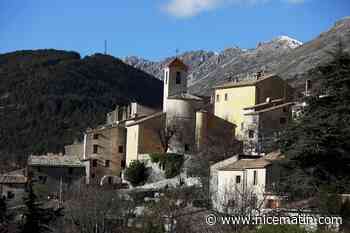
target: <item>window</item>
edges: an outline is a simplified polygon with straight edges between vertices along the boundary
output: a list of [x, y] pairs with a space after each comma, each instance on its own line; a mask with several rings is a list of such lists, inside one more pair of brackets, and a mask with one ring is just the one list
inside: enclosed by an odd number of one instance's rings
[[113, 179], [111, 178], [113, 177], [108, 177], [108, 184], [112, 184]]
[[94, 159], [92, 165], [93, 167], [97, 167], [97, 161], [98, 160]]
[[216, 102], [219, 102], [220, 98], [220, 95], [218, 93], [216, 96]]
[[110, 160], [106, 160], [105, 163], [105, 167], [110, 167]]
[[118, 152], [121, 153], [125, 152], [124, 151], [124, 149], [122, 145], [121, 144], [118, 148]]
[[93, 139], [96, 140], [98, 139], [99, 135], [97, 134], [93, 134]]
[[68, 168], [68, 174], [71, 175], [73, 174], [73, 168]]
[[93, 153], [97, 154], [98, 152], [98, 145], [94, 144], [96, 145], [93, 145]]
[[11, 191], [7, 191], [7, 198], [10, 199], [14, 198], [15, 196], [15, 194]]
[[244, 123], [242, 121], [241, 126], [241, 130], [244, 130]]
[[95, 178], [95, 174], [93, 172], [91, 175], [91, 178], [95, 179], [93, 178]]
[[123, 158], [123, 160], [121, 160], [121, 167], [124, 169], [126, 166], [126, 162]]
[[253, 174], [253, 185], [257, 185], [258, 182], [257, 177], [257, 171], [254, 171]]
[[189, 144], [185, 144], [185, 152], [187, 152], [191, 149], [190, 148]]
[[241, 182], [241, 176], [236, 176], [236, 184], [240, 184]]
[[225, 93], [225, 98], [224, 96], [226, 102], [228, 99], [228, 95], [229, 94]]
[[181, 84], [181, 73], [180, 72], [176, 72], [176, 84]]
[[248, 133], [249, 138], [254, 138], [254, 131], [253, 130], [249, 130]]
[[280, 124], [286, 124], [287, 120], [285, 117], [281, 117], [283, 118], [280, 118]]
[[287, 112], [287, 108], [285, 107], [283, 107], [283, 112]]

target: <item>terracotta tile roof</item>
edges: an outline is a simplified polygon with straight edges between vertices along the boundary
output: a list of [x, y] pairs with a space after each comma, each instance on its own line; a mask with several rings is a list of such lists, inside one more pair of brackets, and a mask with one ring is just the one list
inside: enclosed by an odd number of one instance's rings
[[148, 116], [142, 118], [136, 121], [128, 123], [127, 125], [126, 123], [126, 127], [133, 126], [147, 121], [152, 119], [160, 117], [166, 114], [167, 113], [162, 112], [159, 112], [152, 114]]
[[168, 97], [168, 99], [178, 99], [191, 100], [202, 101], [203, 99], [203, 98], [198, 96], [187, 93], [179, 93], [181, 94], [176, 94]]
[[48, 155], [38, 156], [33, 156], [33, 155], [28, 158], [28, 165], [31, 166], [38, 166], [57, 167], [85, 167], [85, 165], [77, 158], [79, 157], [71, 156], [66, 156], [52, 155], [46, 156]]
[[178, 67], [182, 68], [186, 70], [188, 70], [188, 66], [183, 63], [183, 61], [182, 61], [178, 58], [176, 56], [176, 58], [170, 61], [166, 66], [167, 67]]
[[244, 80], [237, 82], [233, 82], [233, 81], [226, 83], [220, 85], [214, 86], [214, 89], [219, 89], [232, 88], [248, 86], [253, 86], [264, 80], [275, 77], [279, 77], [278, 75], [274, 74], [271, 74], [264, 76], [258, 79]]
[[239, 170], [259, 168], [264, 168], [270, 165], [272, 163], [264, 159], [241, 159], [227, 166], [220, 169], [220, 170], [225, 171]]
[[272, 111], [285, 107], [292, 105], [294, 105], [294, 102], [289, 102], [287, 103], [281, 104], [276, 106], [268, 107], [270, 108], [265, 108], [261, 110], [248, 113], [244, 114], [245, 115], [255, 115], [266, 112]]

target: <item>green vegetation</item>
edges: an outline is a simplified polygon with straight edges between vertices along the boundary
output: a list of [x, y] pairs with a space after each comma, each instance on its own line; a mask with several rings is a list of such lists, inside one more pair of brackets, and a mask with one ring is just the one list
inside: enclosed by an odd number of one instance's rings
[[287, 158], [286, 163], [287, 175], [283, 181], [285, 191], [290, 193], [292, 197], [300, 198], [304, 198], [317, 196], [320, 192], [320, 187], [332, 187], [335, 194], [350, 192], [350, 168], [349, 170], [350, 159], [350, 55], [343, 52], [341, 46], [334, 54], [334, 60], [325, 66], [318, 67], [310, 72], [310, 76], [317, 78], [322, 82], [319, 95], [324, 95], [320, 97], [318, 96], [306, 98], [308, 105], [300, 120], [289, 127], [281, 138], [281, 147]]
[[130, 162], [129, 168], [128, 166], [125, 172], [125, 177], [132, 185], [136, 186], [144, 183], [147, 179], [147, 170], [144, 163], [137, 160]]
[[126, 64], [114, 57], [98, 54], [81, 59], [79, 53], [53, 50], [38, 50], [36, 51], [21, 51], [0, 55], [0, 157], [8, 155], [13, 157], [27, 155], [32, 153], [38, 154], [63, 151], [63, 146], [71, 143], [76, 139], [81, 139], [82, 133], [87, 127], [93, 127], [104, 122], [106, 113], [112, 110], [116, 104], [125, 104], [131, 101], [135, 101], [152, 106], [159, 106], [162, 100], [162, 82], [145, 73]]
[[7, 203], [5, 199], [6, 198], [0, 197], [0, 232], [6, 232], [6, 230], [9, 226], [10, 221], [14, 218], [13, 217], [9, 212], [7, 207]]
[[24, 219], [23, 223], [20, 227], [20, 233], [30, 233], [35, 232], [39, 233], [50, 232], [52, 231], [50, 224], [54, 222], [58, 217], [62, 216], [61, 211], [62, 209], [55, 210], [52, 208], [44, 208], [40, 202], [38, 202], [37, 197], [34, 192], [31, 184], [30, 183], [29, 188], [28, 196], [24, 198], [24, 204], [26, 208], [23, 214]]
[[167, 153], [165, 154], [150, 154], [151, 162], [154, 163], [159, 163], [160, 168], [164, 170], [165, 170], [165, 174], [166, 178], [172, 178], [180, 174], [182, 166], [184, 162], [184, 155], [180, 154], [171, 153]]

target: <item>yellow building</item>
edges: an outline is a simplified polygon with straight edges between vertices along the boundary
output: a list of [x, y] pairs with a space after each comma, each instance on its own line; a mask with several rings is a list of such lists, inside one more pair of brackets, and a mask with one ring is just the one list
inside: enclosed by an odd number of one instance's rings
[[251, 80], [246, 80], [238, 82], [230, 82], [214, 87], [214, 114], [217, 116], [237, 125], [236, 132], [237, 137], [243, 135], [245, 117], [244, 116], [244, 108], [266, 102], [270, 99], [278, 99], [282, 98], [286, 101], [290, 101], [293, 97], [293, 89], [289, 86], [287, 82], [274, 74], [258, 77]]

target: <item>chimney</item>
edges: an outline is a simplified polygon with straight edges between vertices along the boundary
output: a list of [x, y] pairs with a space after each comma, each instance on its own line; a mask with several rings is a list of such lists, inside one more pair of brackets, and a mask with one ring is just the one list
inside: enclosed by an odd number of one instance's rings
[[263, 72], [262, 71], [258, 71], [256, 75], [256, 78], [257, 80], [263, 76]]

